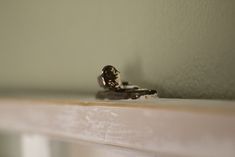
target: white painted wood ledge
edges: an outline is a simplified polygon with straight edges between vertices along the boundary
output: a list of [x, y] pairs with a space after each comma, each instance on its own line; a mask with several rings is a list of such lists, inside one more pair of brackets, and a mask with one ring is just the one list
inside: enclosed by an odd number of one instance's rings
[[0, 98], [0, 129], [8, 131], [18, 131], [28, 133], [36, 133], [59, 137], [63, 139], [69, 139], [85, 141], [122, 147], [159, 154], [163, 154], [175, 156], [196, 156], [235, 157], [235, 101], [205, 100], [159, 99], [145, 101], [99, 101], [91, 99], [68, 100], [54, 99], [56, 100], [16, 99], [8, 99]]

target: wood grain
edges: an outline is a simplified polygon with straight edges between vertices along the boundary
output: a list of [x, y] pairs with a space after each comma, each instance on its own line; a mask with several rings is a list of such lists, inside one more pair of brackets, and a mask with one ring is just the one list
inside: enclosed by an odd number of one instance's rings
[[182, 156], [224, 156], [229, 157], [235, 156], [235, 101], [229, 101], [190, 100], [170, 99], [158, 99], [147, 101], [100, 101], [92, 99], [66, 100], [56, 99], [41, 100], [29, 99], [0, 99], [0, 128], [4, 130], [37, 133], [59, 137], [66, 140], [80, 140], [103, 144], [111, 145], [144, 151], [151, 152], [155, 154], [170, 154]]

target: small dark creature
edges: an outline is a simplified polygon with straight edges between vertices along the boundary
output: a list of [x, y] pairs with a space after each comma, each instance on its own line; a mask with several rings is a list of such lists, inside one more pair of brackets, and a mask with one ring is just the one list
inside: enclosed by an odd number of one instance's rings
[[98, 76], [98, 81], [99, 85], [105, 89], [107, 90], [103, 91], [99, 91], [96, 96], [99, 99], [111, 99], [115, 100], [122, 99], [136, 99], [142, 97], [142, 96], [146, 98], [150, 96], [151, 96], [157, 97], [157, 92], [156, 90], [152, 90], [140, 88], [139, 87], [135, 85], [131, 85], [127, 82], [122, 82], [121, 79], [120, 73], [116, 68], [111, 65], [106, 65], [102, 70], [102, 72], [100, 76]]

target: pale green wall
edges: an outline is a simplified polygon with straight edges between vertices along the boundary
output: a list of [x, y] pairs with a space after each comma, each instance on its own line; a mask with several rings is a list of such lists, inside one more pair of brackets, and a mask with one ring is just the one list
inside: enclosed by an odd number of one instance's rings
[[7, 132], [2, 132], [1, 130], [0, 135], [0, 157], [21, 157], [21, 140], [20, 135], [12, 132], [11, 133]]
[[158, 88], [162, 97], [205, 98], [235, 98], [235, 26], [235, 0], [229, 0], [75, 0], [54, 1], [44, 0], [0, 0], [0, 89], [20, 89], [65, 90], [89, 92], [93, 93], [98, 89], [96, 78], [102, 67], [107, 64], [114, 64], [127, 79], [142, 86]]

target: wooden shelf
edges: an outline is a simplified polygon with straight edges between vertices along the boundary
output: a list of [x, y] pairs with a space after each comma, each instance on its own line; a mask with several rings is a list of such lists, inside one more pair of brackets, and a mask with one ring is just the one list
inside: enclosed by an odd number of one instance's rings
[[235, 156], [235, 101], [203, 100], [166, 99], [115, 101], [102, 101], [91, 98], [68, 99], [50, 98], [45, 99], [13, 98], [0, 98], [0, 129], [10, 131], [17, 131], [31, 133], [36, 133], [59, 137], [64, 140], [68, 139], [85, 141], [134, 149], [155, 153], [179, 155], [180, 156], [222, 156], [231, 157]]

